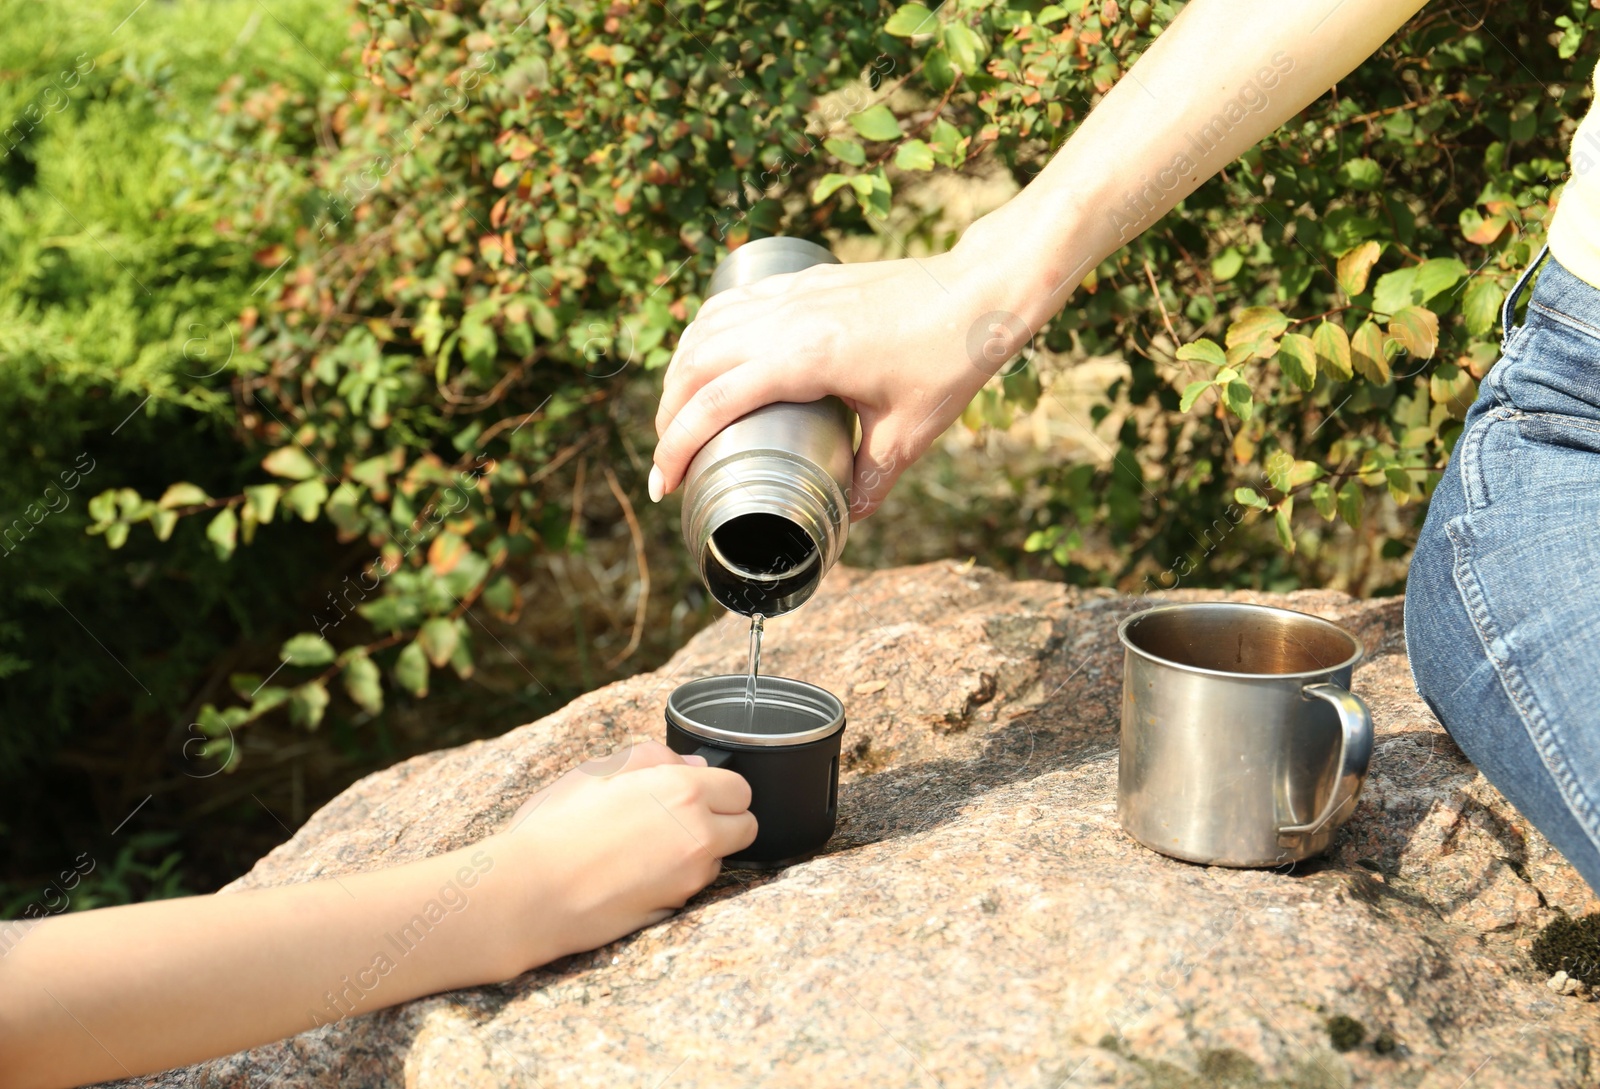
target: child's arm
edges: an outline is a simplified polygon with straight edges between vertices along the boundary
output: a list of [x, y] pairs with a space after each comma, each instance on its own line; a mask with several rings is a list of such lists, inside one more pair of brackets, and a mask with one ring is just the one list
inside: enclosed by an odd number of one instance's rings
[[466, 848], [398, 867], [286, 887], [146, 903], [59, 916], [33, 926], [0, 959], [0, 1086], [66, 1086], [155, 1071], [228, 1053], [438, 991], [503, 980], [558, 957], [600, 945], [664, 918], [717, 875], [720, 858], [750, 844], [756, 832], [746, 782], [731, 771], [707, 768], [653, 743], [633, 748], [620, 772], [585, 764], [528, 801], [507, 829]]

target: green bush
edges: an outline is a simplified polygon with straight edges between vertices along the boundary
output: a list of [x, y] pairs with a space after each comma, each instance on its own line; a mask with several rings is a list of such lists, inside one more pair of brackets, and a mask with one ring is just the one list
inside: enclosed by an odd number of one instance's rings
[[539, 555], [578, 548], [570, 485], [553, 477], [579, 463], [604, 480], [638, 534], [630, 499], [649, 437], [615, 425], [625, 390], [650, 389], [723, 246], [762, 231], [810, 232], [823, 223], [804, 208], [797, 219], [767, 189], [810, 186], [825, 167], [806, 128], [815, 93], [854, 79], [868, 61], [900, 46], [866, 14], [823, 3], [722, 5], [691, 20], [660, 6], [538, 5], [490, 0], [464, 4], [368, 3], [367, 84], [335, 76], [314, 91], [235, 80], [219, 98], [201, 185], [222, 194], [234, 248], [283, 271], [241, 316], [232, 376], [237, 426], [261, 470], [225, 490], [188, 477], [142, 494], [101, 492], [89, 511], [112, 548], [130, 541], [130, 527], [165, 539], [184, 518], [199, 520], [218, 557], [257, 571], [274, 561], [253, 542], [262, 528], [293, 520], [324, 524], [360, 561], [325, 592], [276, 657], [230, 676], [236, 700], [209, 700], [197, 716], [219, 758], [235, 757], [234, 729], [272, 713], [314, 729], [340, 693], [350, 709], [375, 714], [395, 688], [421, 698], [438, 672], [471, 677], [491, 620], [516, 615]]
[[[0, 686], [0, 849], [10, 873], [47, 872], [88, 847], [127, 810], [105, 821], [93, 803], [116, 796], [128, 778], [168, 769], [149, 759], [227, 651], [282, 613], [273, 583], [306, 561], [284, 550], [281, 571], [228, 570], [202, 541], [133, 541], [117, 554], [86, 533], [89, 500], [104, 489], [159, 490], [170, 480], [198, 475], [208, 483], [237, 471], [243, 454], [233, 433], [230, 379], [224, 371], [231, 325], [260, 277], [252, 262], [220, 237], [205, 194], [189, 187], [189, 143], [203, 132], [218, 85], [236, 70], [258, 79], [313, 81], [324, 76], [315, 56], [246, 0], [156, 4], [130, 17], [132, 5], [110, 0], [75, 5], [70, 20], [48, 6], [16, 1], [0, 4], [7, 30], [0, 44], [0, 286], [0, 452]], [[275, 6], [302, 41], [326, 46], [317, 3], [301, 0]]]

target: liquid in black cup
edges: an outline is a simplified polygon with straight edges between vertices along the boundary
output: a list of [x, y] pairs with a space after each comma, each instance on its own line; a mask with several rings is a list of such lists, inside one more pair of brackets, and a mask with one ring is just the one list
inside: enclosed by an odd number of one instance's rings
[[788, 678], [763, 676], [758, 679], [754, 715], [746, 698], [747, 675], [737, 674], [696, 679], [675, 689], [666, 704], [667, 746], [679, 754], [703, 756], [711, 766], [729, 768], [744, 777], [752, 789], [751, 811], [758, 821], [757, 839], [746, 849], [725, 859], [726, 864], [773, 869], [819, 852], [831, 836], [836, 824], [839, 753], [846, 721], [843, 704], [836, 696], [814, 685]]

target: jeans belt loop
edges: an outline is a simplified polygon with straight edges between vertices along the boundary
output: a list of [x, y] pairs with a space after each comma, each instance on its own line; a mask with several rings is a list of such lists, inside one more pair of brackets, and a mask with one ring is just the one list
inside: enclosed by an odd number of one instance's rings
[[1517, 302], [1536, 271], [1550, 252], [1547, 242], [1521, 274], [1506, 298], [1502, 310], [1502, 339], [1501, 343], [1502, 355], [1507, 350], [1513, 329], [1514, 311]]

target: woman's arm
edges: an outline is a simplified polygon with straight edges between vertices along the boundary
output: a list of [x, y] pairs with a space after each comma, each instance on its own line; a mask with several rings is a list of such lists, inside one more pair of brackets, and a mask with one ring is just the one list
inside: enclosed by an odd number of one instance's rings
[[0, 959], [0, 1086], [67, 1086], [155, 1071], [228, 1053], [439, 991], [503, 980], [558, 957], [598, 946], [665, 917], [717, 875], [720, 857], [746, 847], [756, 834], [745, 780], [650, 743], [604, 765], [583, 765], [528, 801], [505, 830], [466, 848], [398, 867], [278, 888], [146, 903], [53, 917], [25, 932]]
[[1196, 187], [1315, 99], [1362, 61], [1423, 5], [1421, 0], [1194, 0], [1098, 105], [1038, 177], [1004, 207], [973, 224], [951, 252], [936, 257], [814, 268], [719, 294], [707, 302], [683, 336], [668, 373], [658, 418], [651, 492], [655, 498], [677, 487], [695, 451], [729, 422], [763, 404], [840, 395], [858, 411], [863, 425], [851, 511], [859, 519], [874, 510], [900, 473], [956, 418], [982, 385], [1062, 306], [1085, 273], [1155, 222]]

